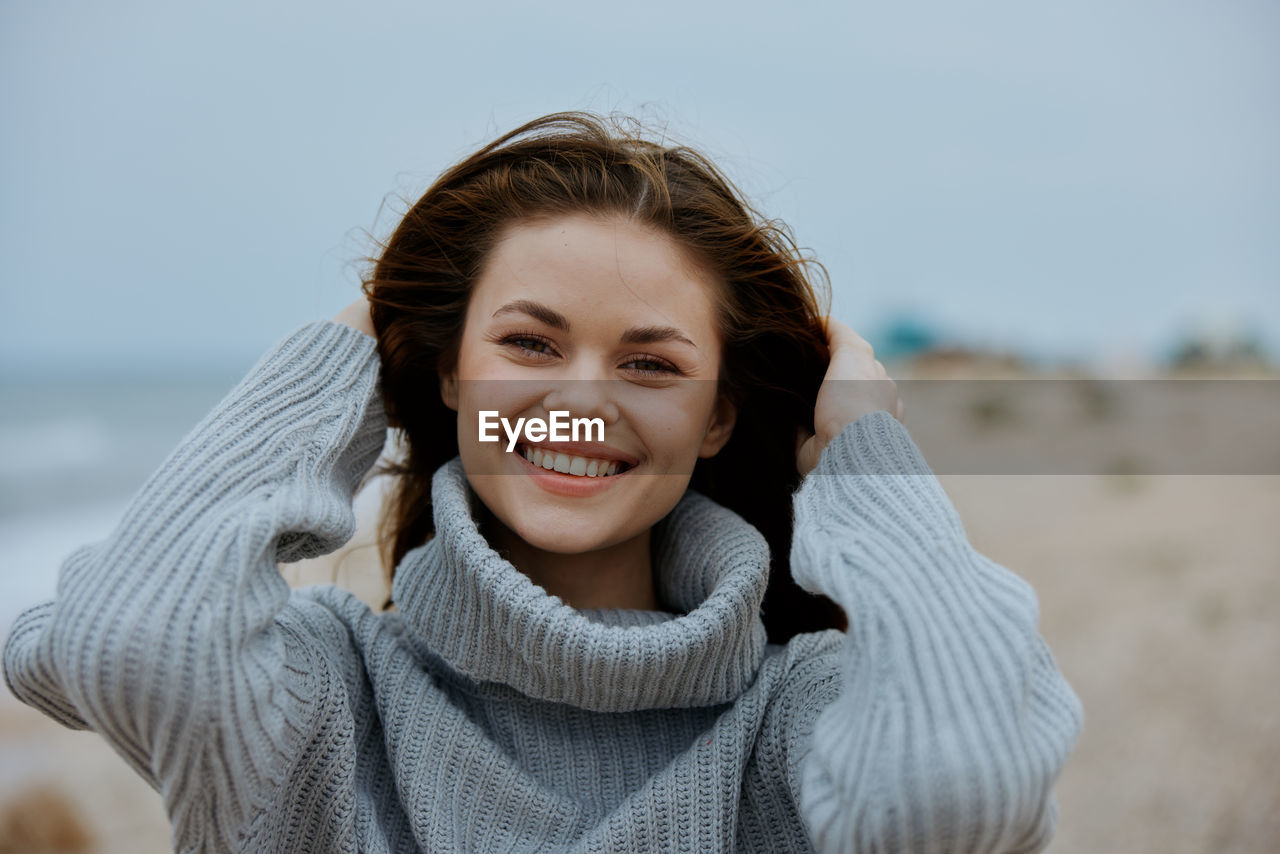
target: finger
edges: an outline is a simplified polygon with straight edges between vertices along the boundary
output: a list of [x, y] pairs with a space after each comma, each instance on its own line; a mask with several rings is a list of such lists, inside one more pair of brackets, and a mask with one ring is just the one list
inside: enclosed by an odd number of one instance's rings
[[897, 410], [896, 417], [901, 423], [905, 424], [905, 401], [899, 398], [897, 404]]
[[829, 347], [833, 353], [837, 350], [843, 348], [865, 348], [869, 353], [872, 349], [870, 343], [856, 332], [850, 326], [835, 318], [827, 316], [827, 334]]

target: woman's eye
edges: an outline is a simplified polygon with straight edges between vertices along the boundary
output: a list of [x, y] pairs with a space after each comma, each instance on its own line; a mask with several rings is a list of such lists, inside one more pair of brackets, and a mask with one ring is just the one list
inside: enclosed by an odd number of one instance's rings
[[522, 335], [515, 335], [502, 339], [502, 344], [516, 347], [528, 354], [540, 356], [549, 356], [554, 354], [549, 342], [540, 338]]
[[654, 359], [646, 358], [636, 358], [625, 363], [624, 366], [632, 370], [642, 373], [673, 373], [678, 372], [676, 368], [668, 363]]
[[519, 346], [523, 348], [534, 352], [543, 353], [548, 350], [548, 346], [545, 342], [534, 339], [518, 339]]

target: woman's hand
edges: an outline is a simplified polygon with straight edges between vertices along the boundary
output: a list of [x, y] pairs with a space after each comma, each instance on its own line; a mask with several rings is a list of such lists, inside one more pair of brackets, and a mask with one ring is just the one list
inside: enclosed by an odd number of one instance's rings
[[360, 298], [349, 305], [333, 318], [334, 321], [346, 324], [372, 337], [377, 338], [370, 314], [370, 306], [366, 297], [362, 294]]
[[817, 396], [814, 421], [816, 434], [808, 435], [803, 430], [797, 438], [797, 466], [801, 476], [805, 475], [817, 466], [822, 449], [849, 424], [866, 414], [881, 410], [887, 411], [900, 421], [904, 419], [905, 406], [898, 396], [896, 384], [888, 375], [880, 361], [875, 359], [871, 345], [847, 325], [833, 318], [826, 317], [830, 362]]

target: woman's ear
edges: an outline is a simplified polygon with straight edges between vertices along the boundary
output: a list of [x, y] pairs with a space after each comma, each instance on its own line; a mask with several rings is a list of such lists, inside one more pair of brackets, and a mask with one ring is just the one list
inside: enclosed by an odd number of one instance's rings
[[443, 403], [450, 409], [456, 411], [458, 410], [458, 385], [456, 371], [447, 373], [440, 373], [439, 378], [440, 392]]
[[724, 446], [731, 436], [736, 420], [737, 408], [725, 394], [719, 394], [700, 448], [698, 456], [702, 458], [714, 457]]

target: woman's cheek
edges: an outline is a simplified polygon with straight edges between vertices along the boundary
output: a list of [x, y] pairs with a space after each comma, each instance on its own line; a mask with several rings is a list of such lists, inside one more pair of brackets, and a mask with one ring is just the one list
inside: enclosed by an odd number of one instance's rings
[[673, 466], [670, 473], [691, 474], [710, 414], [710, 403], [701, 399], [700, 395], [686, 393], [647, 407], [644, 411], [647, 433], [652, 437], [650, 450], [656, 455], [661, 455], [667, 464]]

